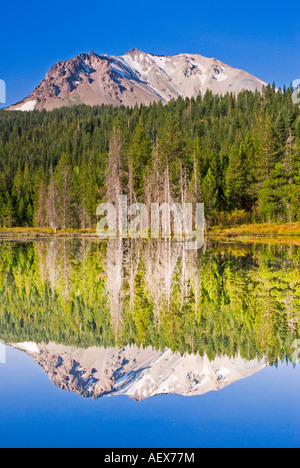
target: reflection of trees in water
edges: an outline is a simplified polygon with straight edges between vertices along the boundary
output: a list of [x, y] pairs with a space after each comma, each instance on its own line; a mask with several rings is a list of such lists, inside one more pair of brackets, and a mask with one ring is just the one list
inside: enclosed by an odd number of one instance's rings
[[159, 323], [161, 309], [163, 300], [165, 301], [169, 307], [172, 290], [174, 283], [174, 275], [175, 271], [181, 251], [181, 244], [172, 242], [157, 241], [148, 243], [147, 242], [143, 251], [143, 258], [145, 266], [145, 284], [154, 304], [154, 315], [156, 324]]
[[134, 308], [135, 296], [135, 285], [136, 277], [138, 273], [140, 264], [141, 252], [142, 243], [141, 240], [135, 240], [137, 241], [126, 243], [128, 242], [123, 242], [124, 256], [124, 275], [127, 279], [128, 285], [129, 305], [130, 313], [132, 313]]
[[146, 288], [152, 298], [154, 305], [155, 324], [159, 324], [161, 311], [165, 303], [168, 311], [172, 300], [175, 285], [179, 288], [181, 300], [178, 304], [181, 310], [185, 302], [188, 301], [192, 283], [195, 289], [195, 295], [198, 300], [198, 291], [201, 283], [200, 280], [201, 273], [197, 266], [198, 260], [198, 251], [186, 250], [184, 242], [154, 241], [156, 242], [146, 243], [143, 252], [143, 259], [145, 266], [145, 280]]
[[179, 305], [181, 309], [189, 297], [192, 282], [197, 289], [201, 284], [199, 280], [200, 272], [197, 268], [197, 252], [185, 250], [184, 243], [164, 241], [143, 242], [139, 240], [127, 242], [120, 239], [110, 239], [107, 244], [104, 266], [106, 277], [107, 294], [109, 299], [112, 324], [117, 331], [121, 330], [125, 310], [124, 299], [127, 294], [130, 314], [134, 313], [136, 294], [136, 280], [139, 272], [144, 272], [145, 293], [153, 305], [154, 323], [159, 326], [162, 306], [168, 310], [172, 301], [173, 291], [175, 284], [180, 290], [181, 300]]
[[188, 256], [191, 257], [184, 248], [184, 243], [159, 241], [143, 243], [139, 240], [126, 242], [121, 239], [110, 239], [107, 244], [104, 268], [106, 275], [106, 281], [107, 293], [109, 301], [112, 324], [117, 333], [121, 330], [124, 312], [124, 298], [127, 293], [130, 313], [133, 313], [135, 307], [136, 291], [136, 279], [139, 272], [144, 271], [145, 285], [145, 290], [149, 295], [153, 304], [153, 309], [155, 324], [159, 325], [161, 309], [164, 304], [168, 309], [172, 300], [173, 289], [175, 284], [179, 285], [182, 297], [181, 306], [188, 297], [190, 286], [190, 273], [194, 273], [195, 267], [188, 260]]
[[[198, 252], [185, 250], [185, 244], [181, 242], [174, 242], [159, 240], [151, 242], [142, 242], [141, 240], [127, 241], [120, 239], [110, 239], [106, 245], [106, 250], [103, 260], [103, 267], [106, 279], [106, 291], [110, 306], [111, 321], [116, 331], [120, 331], [122, 327], [124, 308], [124, 297], [128, 295], [129, 310], [133, 312], [136, 293], [136, 276], [143, 269], [145, 280], [145, 289], [150, 296], [153, 303], [153, 308], [155, 323], [159, 325], [162, 306], [169, 308], [172, 301], [173, 291], [175, 284], [180, 290], [181, 300], [179, 305], [180, 309], [188, 299], [192, 285], [195, 292], [197, 308], [199, 290], [201, 283], [201, 272], [198, 266]], [[63, 240], [38, 243], [37, 248], [42, 281], [48, 280], [53, 296], [58, 288], [66, 300], [70, 294], [70, 272], [75, 264], [84, 265], [92, 250], [92, 243], [86, 240], [71, 242]], [[97, 280], [97, 274], [93, 277]]]
[[54, 295], [59, 282], [60, 286], [61, 293], [67, 301], [70, 296], [69, 286], [70, 278], [70, 267], [71, 269], [70, 260], [71, 262], [70, 253], [70, 247], [68, 241], [65, 239], [58, 242], [54, 240], [50, 241], [45, 250], [45, 269], [47, 278], [51, 287], [52, 295]]
[[119, 334], [123, 319], [122, 315], [124, 294], [123, 293], [123, 280], [124, 282], [123, 266], [124, 252], [122, 238], [118, 239], [112, 239], [108, 241], [104, 267], [106, 274], [106, 281], [107, 293], [109, 301], [112, 326], [115, 330], [117, 337]]
[[46, 262], [48, 277], [49, 282], [51, 286], [52, 294], [54, 294], [59, 271], [57, 267], [58, 247], [58, 246], [57, 242], [53, 241], [52, 240], [49, 244], [49, 248], [47, 249]]
[[206, 353], [212, 358], [222, 354], [235, 355], [238, 351], [245, 357], [255, 357], [265, 352], [271, 359], [288, 354], [294, 340], [299, 337], [300, 325], [299, 320], [300, 300], [299, 247], [216, 244], [206, 252], [184, 250], [184, 243], [159, 241], [147, 242], [115, 239], [101, 243], [89, 240], [63, 240], [22, 244], [0, 244], [0, 337], [9, 336], [11, 341], [51, 341], [88, 346], [95, 344], [113, 345], [134, 343], [145, 346], [151, 345], [160, 348], [168, 347], [173, 350]]

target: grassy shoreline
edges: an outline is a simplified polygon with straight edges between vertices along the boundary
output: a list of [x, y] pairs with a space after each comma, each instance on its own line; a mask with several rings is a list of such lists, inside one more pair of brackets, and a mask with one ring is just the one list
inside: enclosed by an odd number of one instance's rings
[[[208, 233], [210, 238], [243, 239], [241, 238], [266, 239], [268, 238], [280, 240], [282, 238], [287, 239], [300, 238], [300, 223], [270, 224], [266, 223], [264, 224], [251, 224], [228, 226], [215, 226], [209, 229]], [[83, 237], [97, 237], [97, 232], [93, 229], [77, 229], [59, 230], [55, 231], [47, 228], [15, 227], [13, 228], [0, 228], [0, 239], [5, 239], [10, 237], [19, 238], [42, 238]]]
[[74, 229], [62, 230], [58, 230], [55, 232], [54, 230], [47, 228], [35, 228], [27, 227], [29, 228], [17, 227], [12, 228], [0, 228], [0, 239], [5, 239], [9, 237], [26, 238], [50, 238], [73, 237], [97, 237], [97, 234], [95, 230], [90, 229], [72, 230]]
[[228, 237], [230, 238], [235, 237], [256, 237], [289, 238], [300, 237], [300, 223], [293, 223], [273, 224], [265, 223], [263, 224], [251, 224], [228, 226], [215, 226], [211, 228], [209, 232], [211, 237], [217, 236]]

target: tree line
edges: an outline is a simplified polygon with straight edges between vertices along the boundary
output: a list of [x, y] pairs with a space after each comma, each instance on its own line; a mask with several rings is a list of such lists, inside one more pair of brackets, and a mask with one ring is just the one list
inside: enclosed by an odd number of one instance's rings
[[103, 201], [114, 201], [118, 193], [128, 194], [129, 202], [136, 201], [146, 203], [167, 201], [184, 202], [196, 201], [205, 203], [207, 222], [210, 224], [235, 221], [239, 222], [300, 222], [299, 204], [300, 193], [300, 109], [292, 101], [292, 88], [279, 90], [269, 84], [262, 93], [245, 91], [237, 95], [214, 96], [210, 91], [191, 99], [178, 98], [165, 105], [159, 103], [131, 108], [107, 106], [90, 107], [84, 106], [28, 113], [0, 111], [0, 227], [48, 227], [52, 229], [93, 229], [96, 223], [96, 207]]

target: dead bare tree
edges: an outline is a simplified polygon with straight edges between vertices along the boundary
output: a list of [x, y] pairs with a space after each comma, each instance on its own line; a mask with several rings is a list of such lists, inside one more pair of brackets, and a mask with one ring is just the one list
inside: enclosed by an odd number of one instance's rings
[[56, 230], [58, 227], [58, 219], [56, 207], [56, 190], [53, 171], [53, 167], [51, 166], [49, 175], [49, 179], [48, 194], [46, 202], [46, 210], [48, 223], [50, 228]]

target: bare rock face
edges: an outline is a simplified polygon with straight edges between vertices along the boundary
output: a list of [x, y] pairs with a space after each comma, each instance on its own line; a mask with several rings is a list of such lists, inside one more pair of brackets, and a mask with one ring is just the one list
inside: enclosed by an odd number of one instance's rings
[[122, 56], [97, 55], [92, 51], [88, 54], [83, 53], [70, 60], [59, 62], [50, 69], [45, 78], [31, 94], [27, 99], [7, 109], [12, 110], [28, 111], [44, 109], [49, 110], [66, 106], [72, 106], [78, 104], [85, 104], [91, 106], [105, 104], [133, 106], [137, 104], [143, 104], [148, 105], [156, 100], [165, 103], [180, 96], [192, 98], [211, 90], [215, 94], [238, 93], [245, 89], [252, 91], [257, 90], [261, 92], [265, 83], [246, 72], [234, 68], [214, 59], [206, 58], [200, 55], [182, 54], [169, 57], [152, 55], [134, 49]]
[[195, 355], [172, 353], [168, 348], [164, 351], [157, 351], [151, 348], [142, 349], [135, 346], [128, 346], [121, 348], [95, 348], [81, 349], [59, 345], [53, 343], [36, 345], [35, 343], [21, 343], [10, 345], [16, 348], [26, 352], [38, 363], [49, 376], [50, 380], [61, 389], [76, 393], [86, 398], [92, 397], [96, 399], [103, 396], [114, 395], [126, 395], [135, 400], [140, 401], [153, 396], [165, 394], [179, 394], [185, 396], [201, 395], [211, 391], [217, 391], [241, 379], [248, 377], [264, 368], [267, 364], [266, 359], [247, 361], [239, 357], [233, 358], [221, 357], [211, 361], [206, 357]]

